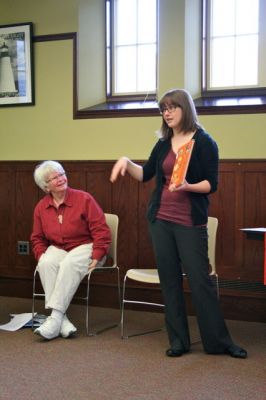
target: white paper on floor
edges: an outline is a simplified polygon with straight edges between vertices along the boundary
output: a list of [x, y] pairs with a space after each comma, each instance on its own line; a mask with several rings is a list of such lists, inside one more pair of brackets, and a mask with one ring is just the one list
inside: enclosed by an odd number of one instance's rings
[[[13, 331], [19, 330], [20, 328], [25, 327], [31, 327], [32, 325], [32, 313], [23, 313], [19, 314], [10, 314], [11, 318], [11, 319], [8, 323], [0, 325], [0, 330]], [[46, 317], [45, 315], [35, 313], [33, 323], [34, 327], [38, 327], [39, 326], [45, 321]]]

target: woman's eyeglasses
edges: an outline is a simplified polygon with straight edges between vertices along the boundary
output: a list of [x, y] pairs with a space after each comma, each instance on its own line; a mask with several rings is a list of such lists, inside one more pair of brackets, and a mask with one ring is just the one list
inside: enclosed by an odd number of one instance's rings
[[55, 183], [56, 182], [62, 177], [66, 174], [65, 173], [64, 171], [63, 173], [61, 173], [57, 175], [52, 178], [47, 180], [46, 182], [47, 184], [51, 182]]
[[160, 114], [163, 115], [167, 110], [170, 114], [172, 113], [179, 107], [180, 107], [179, 105], [175, 105], [171, 104], [173, 105], [164, 106], [161, 108], [160, 109]]

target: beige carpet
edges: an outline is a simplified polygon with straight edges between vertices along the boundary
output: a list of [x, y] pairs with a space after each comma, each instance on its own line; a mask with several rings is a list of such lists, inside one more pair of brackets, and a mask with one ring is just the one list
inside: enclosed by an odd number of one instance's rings
[[[85, 333], [84, 314], [84, 306], [71, 305], [69, 317], [78, 328], [77, 337], [70, 339], [59, 338], [52, 341], [45, 341], [32, 333], [28, 327], [15, 332], [0, 331], [0, 400], [22, 400], [26, 399], [51, 400], [213, 400], [266, 400], [266, 324], [250, 322], [228, 321], [227, 322], [234, 341], [248, 350], [249, 358], [245, 360], [234, 359], [225, 355], [208, 355], [203, 352], [201, 343], [193, 344], [191, 353], [176, 359], [167, 358], [164, 353], [168, 345], [165, 331], [153, 334], [121, 340], [119, 327], [93, 337], [87, 337]], [[163, 324], [163, 314], [129, 311], [127, 317], [129, 331], [159, 326]], [[0, 325], [9, 321], [9, 313], [31, 312], [31, 301], [27, 299], [0, 297]], [[99, 325], [103, 319], [108, 322], [120, 316], [117, 310], [97, 308], [93, 308], [93, 324]], [[195, 339], [198, 335], [195, 318], [189, 317], [191, 336]], [[37, 310], [43, 313], [42, 302], [37, 302]]]

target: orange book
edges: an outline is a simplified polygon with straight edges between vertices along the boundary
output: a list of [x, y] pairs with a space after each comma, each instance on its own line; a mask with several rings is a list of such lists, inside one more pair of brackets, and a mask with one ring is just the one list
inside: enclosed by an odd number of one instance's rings
[[178, 151], [173, 169], [172, 176], [171, 175], [170, 185], [173, 184], [177, 187], [183, 184], [185, 180], [187, 171], [191, 156], [193, 148], [195, 141], [196, 140], [192, 139], [191, 140], [182, 146]]

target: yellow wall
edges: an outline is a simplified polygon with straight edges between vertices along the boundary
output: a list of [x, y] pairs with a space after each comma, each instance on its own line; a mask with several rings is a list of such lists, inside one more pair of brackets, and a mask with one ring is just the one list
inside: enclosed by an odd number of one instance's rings
[[[153, 117], [73, 120], [72, 108], [73, 100], [72, 40], [34, 43], [35, 63], [35, 85], [36, 105], [23, 107], [0, 107], [0, 160], [40, 160], [44, 159], [75, 160], [115, 159], [124, 154], [134, 159], [146, 159], [156, 139], [155, 132], [160, 127], [161, 117]], [[216, 140], [219, 146], [221, 158], [266, 158], [266, 114], [247, 115], [201, 116], [200, 121]], [[54, 34], [79, 31], [79, 0], [1, 0], [0, 25], [24, 22], [34, 22], [34, 35]], [[181, 86], [185, 79], [184, 64], [184, 49], [185, 37], [183, 19], [185, 7], [184, 0], [163, 0], [164, 19], [171, 16], [161, 46], [165, 61], [160, 65], [160, 89]], [[173, 11], [181, 10], [174, 19]], [[164, 39], [168, 36], [168, 42]]]

